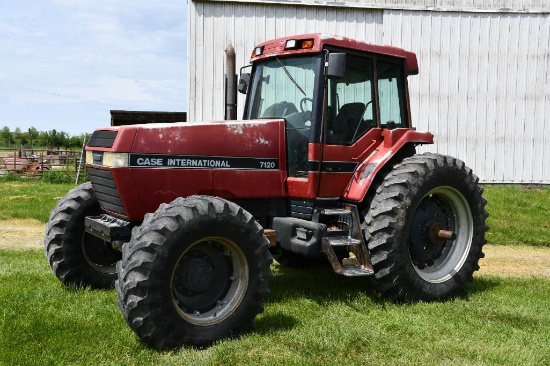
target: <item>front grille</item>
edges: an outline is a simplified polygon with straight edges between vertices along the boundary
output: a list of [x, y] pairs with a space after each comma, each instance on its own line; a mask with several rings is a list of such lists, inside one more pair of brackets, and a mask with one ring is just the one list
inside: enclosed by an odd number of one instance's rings
[[101, 207], [106, 210], [123, 215], [127, 215], [126, 214], [119, 196], [111, 171], [107, 170], [102, 170], [89, 167], [87, 169], [88, 175], [93, 187], [95, 193]]
[[111, 148], [113, 145], [118, 132], [119, 131], [105, 130], [97, 130], [93, 132], [93, 134], [88, 142], [87, 146], [94, 147], [98, 147]]

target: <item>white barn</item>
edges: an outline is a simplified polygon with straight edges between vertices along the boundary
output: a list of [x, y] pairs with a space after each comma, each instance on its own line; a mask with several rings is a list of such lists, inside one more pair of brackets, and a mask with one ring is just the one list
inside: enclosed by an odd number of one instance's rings
[[[315, 0], [213, 0], [215, 1], [189, 1], [188, 38], [188, 121], [222, 119], [224, 114], [224, 80], [225, 48], [230, 43], [235, 47], [238, 67], [247, 65], [251, 52], [256, 44], [268, 39], [295, 34], [320, 32], [352, 37], [357, 39], [401, 47], [417, 53], [421, 74], [409, 78], [413, 124], [419, 129], [434, 132], [436, 144], [421, 149], [452, 155], [463, 159], [485, 183], [509, 183], [550, 184], [550, 3], [546, 0]], [[239, 97], [239, 107], [245, 100]], [[243, 116], [240, 107], [237, 116]]]

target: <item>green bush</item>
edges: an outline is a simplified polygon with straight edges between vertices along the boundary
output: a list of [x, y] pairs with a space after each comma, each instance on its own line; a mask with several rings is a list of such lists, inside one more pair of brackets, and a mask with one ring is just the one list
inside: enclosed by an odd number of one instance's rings
[[41, 181], [45, 183], [63, 184], [67, 184], [74, 183], [75, 179], [75, 178], [71, 176], [71, 175], [64, 171], [49, 170], [45, 172], [44, 172], [41, 178]]
[[0, 181], [10, 182], [14, 181], [18, 181], [20, 180], [20, 176], [17, 174], [13, 172], [8, 171], [4, 171], [3, 174], [0, 175]]

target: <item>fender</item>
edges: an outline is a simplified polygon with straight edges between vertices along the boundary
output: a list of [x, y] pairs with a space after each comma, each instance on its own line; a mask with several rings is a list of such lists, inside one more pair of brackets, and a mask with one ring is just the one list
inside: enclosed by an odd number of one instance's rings
[[383, 130], [383, 143], [358, 166], [343, 195], [344, 200], [358, 203], [363, 201], [375, 178], [378, 173], [388, 162], [393, 157], [408, 143], [416, 144], [433, 144], [433, 135], [429, 132], [418, 132], [412, 129], [399, 128], [401, 129]]

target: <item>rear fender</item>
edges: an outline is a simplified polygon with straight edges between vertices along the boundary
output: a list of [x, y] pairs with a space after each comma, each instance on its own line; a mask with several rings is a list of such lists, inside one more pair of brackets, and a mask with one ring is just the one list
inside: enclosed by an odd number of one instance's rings
[[419, 144], [433, 144], [433, 135], [429, 132], [420, 132], [410, 129], [383, 130], [383, 141], [381, 145], [357, 167], [352, 178], [345, 191], [343, 196], [344, 200], [354, 202], [362, 202], [366, 196], [375, 178], [382, 168], [408, 144], [418, 145]]

